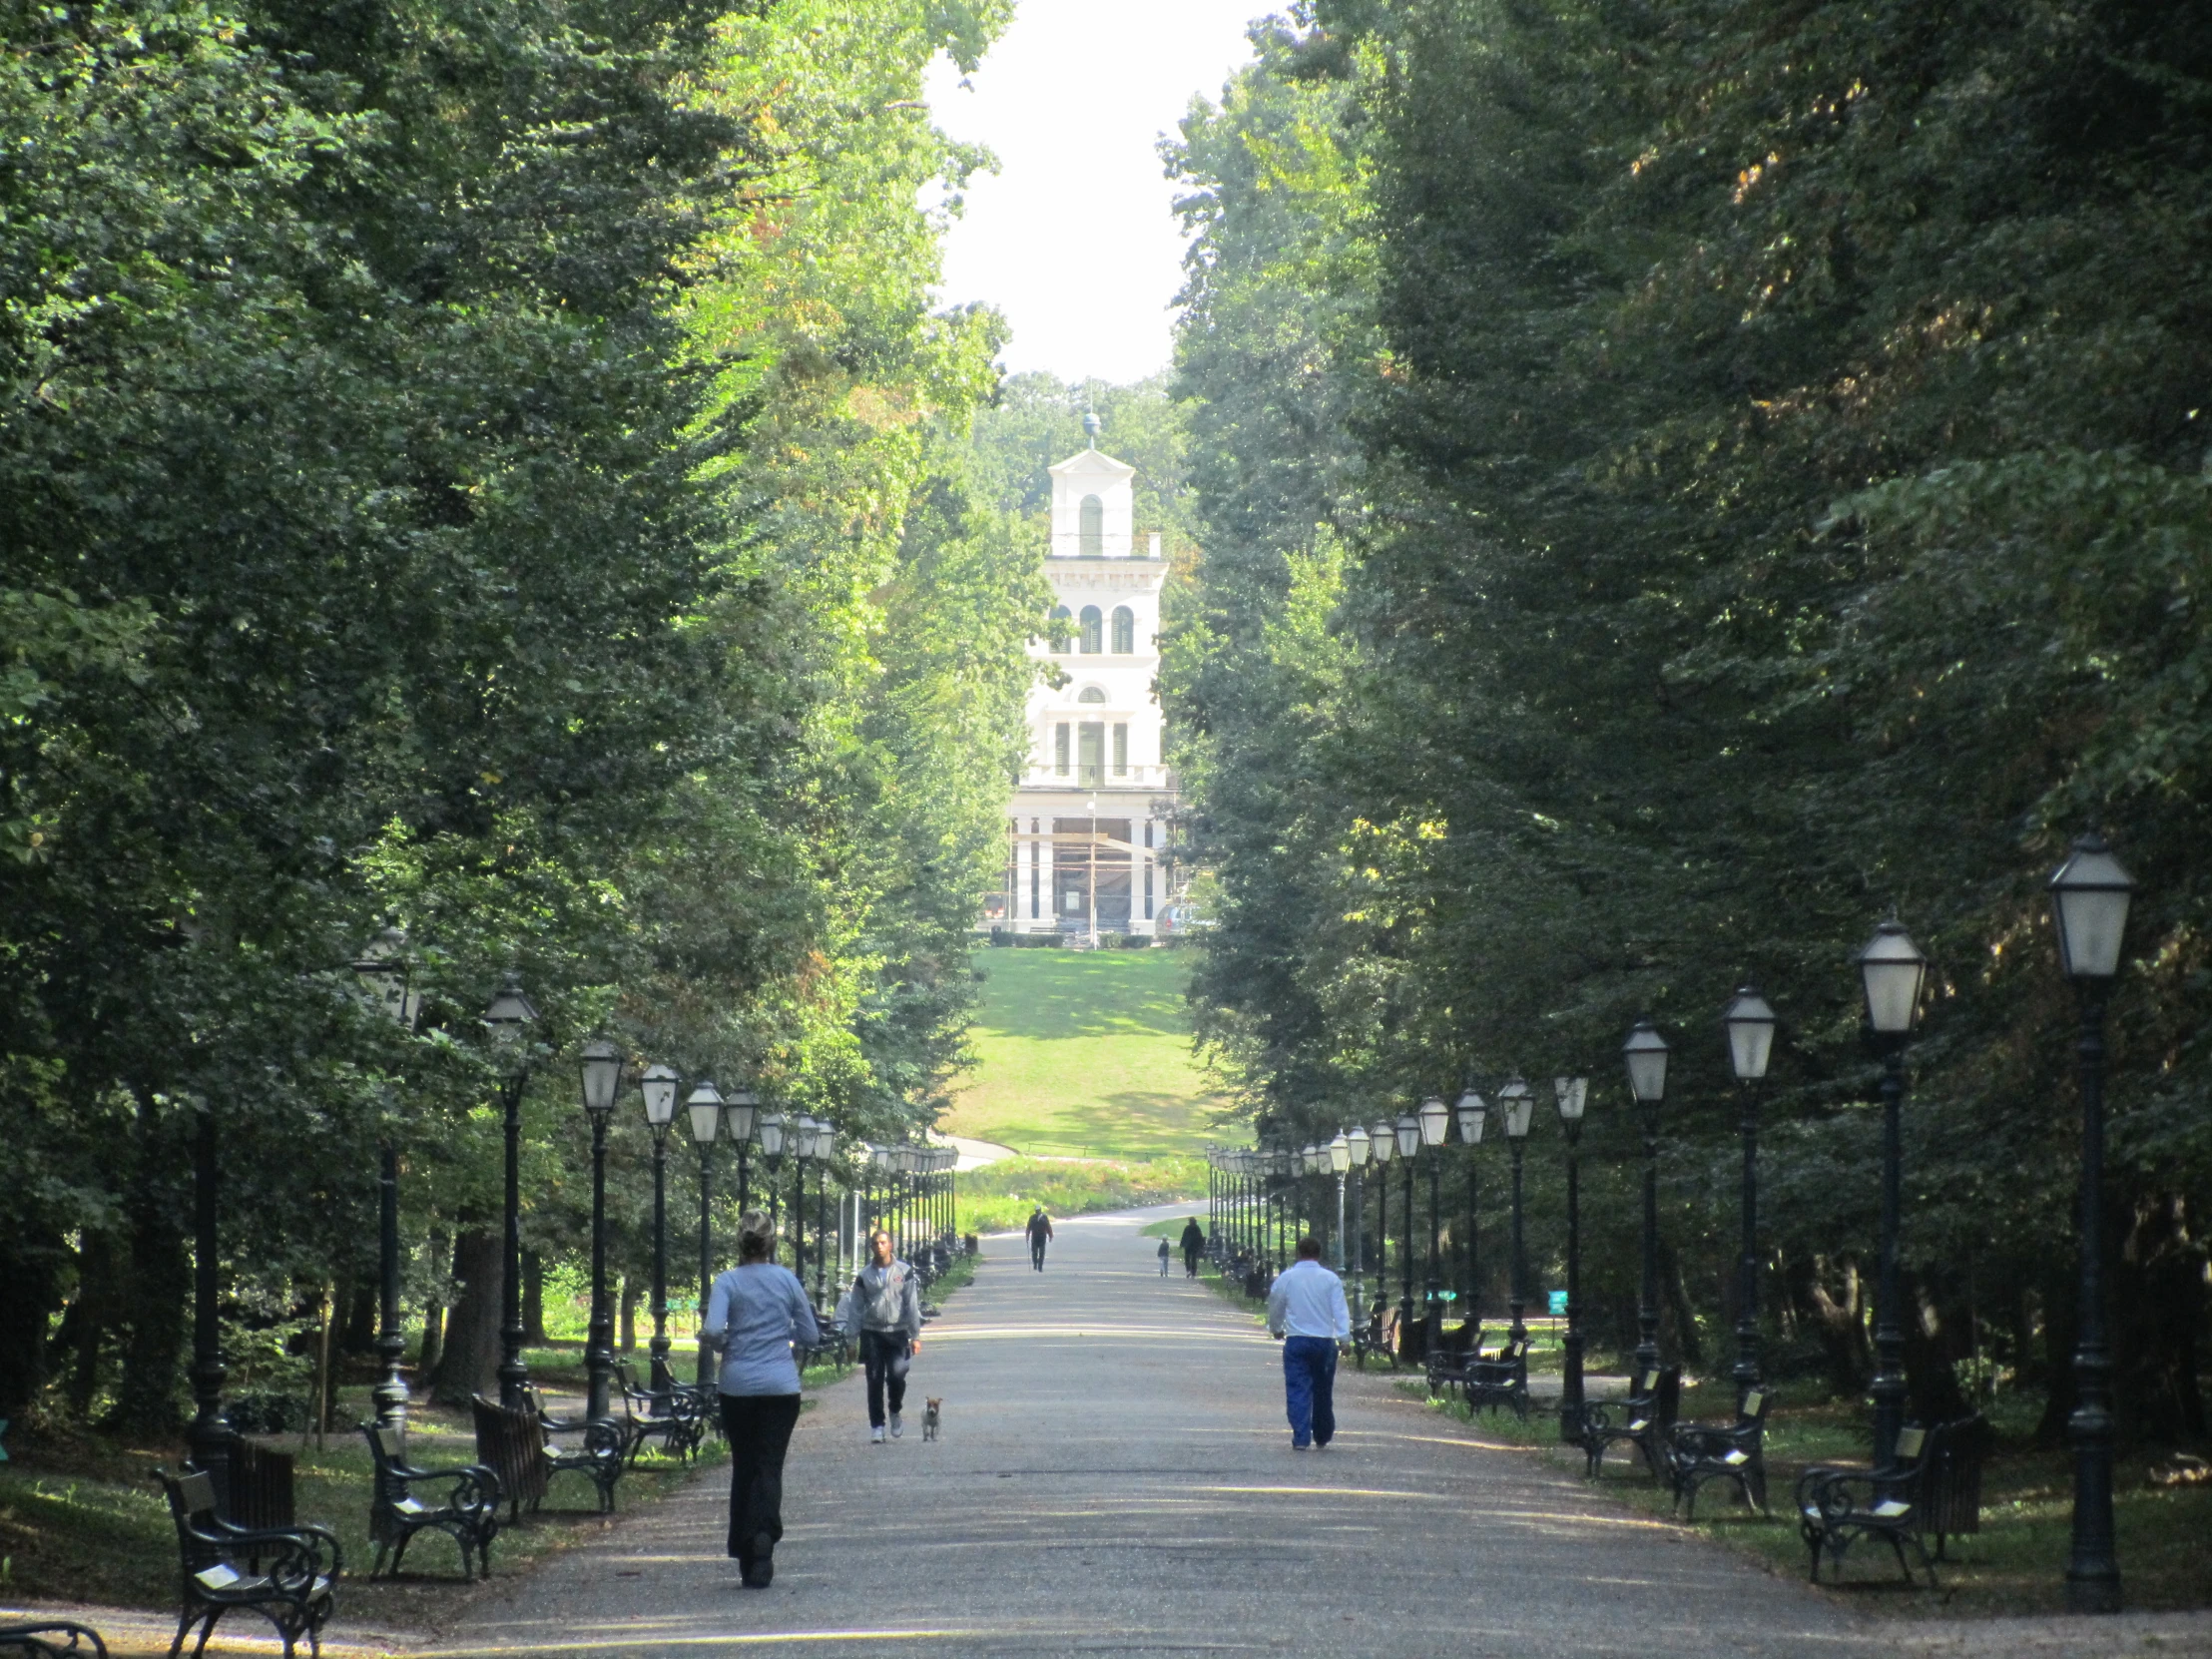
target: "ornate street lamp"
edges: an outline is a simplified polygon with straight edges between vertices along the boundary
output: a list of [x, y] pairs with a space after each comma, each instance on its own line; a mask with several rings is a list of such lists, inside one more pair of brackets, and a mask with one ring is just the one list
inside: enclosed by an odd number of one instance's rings
[[777, 1260], [775, 1239], [779, 1223], [780, 1198], [777, 1182], [788, 1134], [787, 1120], [781, 1113], [767, 1112], [757, 1116], [756, 1132], [767, 1174], [764, 1182], [770, 1201], [771, 1236], [770, 1261]]
[[1555, 1100], [1566, 1144], [1567, 1160], [1567, 1328], [1563, 1344], [1563, 1371], [1560, 1434], [1564, 1443], [1580, 1443], [1584, 1428], [1583, 1338], [1580, 1325], [1579, 1282], [1579, 1138], [1586, 1101], [1587, 1078], [1578, 1076], [1561, 1076], [1554, 1079]]
[[2080, 1017], [2076, 1067], [2082, 1115], [2078, 1336], [2073, 1362], [2078, 1399], [2067, 1426], [2075, 1450], [2074, 1493], [2066, 1587], [2067, 1610], [2076, 1613], [2116, 1613], [2122, 1605], [2112, 1506], [2114, 1420], [2111, 1407], [2111, 1362], [2105, 1327], [2102, 1224], [2104, 1019], [2111, 984], [2119, 970], [2134, 882], [2100, 836], [2091, 833], [2075, 840], [2068, 858], [2049, 880], [2061, 969], [2075, 986]]
[[497, 1372], [502, 1405], [513, 1410], [526, 1408], [529, 1377], [522, 1350], [526, 1334], [522, 1321], [519, 1204], [519, 1158], [520, 1108], [533, 1057], [531, 1035], [539, 1016], [516, 975], [509, 973], [482, 1017], [502, 1068], [501, 1093], [504, 1150], [503, 1321], [501, 1332], [502, 1360]]
[[697, 1382], [703, 1386], [714, 1381], [713, 1354], [704, 1335], [714, 1275], [711, 1224], [711, 1159], [725, 1103], [712, 1080], [703, 1080], [686, 1101], [689, 1128], [699, 1155], [700, 1196], [698, 1328], [700, 1333]]
[[1441, 1345], [1444, 1307], [1442, 1300], [1439, 1263], [1440, 1205], [1438, 1188], [1441, 1151], [1449, 1121], [1449, 1111], [1440, 1097], [1431, 1096], [1424, 1099], [1417, 1112], [1420, 1142], [1432, 1155], [1427, 1159], [1430, 1202], [1427, 1233], [1427, 1263], [1424, 1313], [1426, 1342], [1431, 1345]]
[[1346, 1183], [1352, 1160], [1350, 1137], [1341, 1129], [1326, 1148], [1329, 1167], [1336, 1177], [1337, 1197], [1336, 1267], [1341, 1274], [1346, 1268]]
[[1658, 1361], [1657, 1331], [1658, 1323], [1656, 1168], [1659, 1109], [1664, 1097], [1669, 1046], [1647, 1019], [1634, 1027], [1623, 1048], [1633, 1096], [1641, 1108], [1644, 1147], [1643, 1226], [1637, 1367], [1640, 1376], [1655, 1371]]
[[1748, 983], [1738, 989], [1724, 1016], [1733, 1074], [1742, 1086], [1741, 1136], [1742, 1152], [1738, 1356], [1733, 1373], [1740, 1402], [1759, 1386], [1761, 1374], [1757, 1317], [1756, 1166], [1759, 1085], [1767, 1073], [1777, 1021], [1773, 1007]]
[[817, 1169], [817, 1267], [816, 1300], [819, 1305], [826, 1299], [829, 1276], [839, 1264], [831, 1263], [831, 1255], [838, 1247], [838, 1235], [829, 1231], [827, 1193], [830, 1166], [836, 1154], [835, 1135], [832, 1123], [818, 1119], [814, 1138], [814, 1157]]
[[591, 1310], [587, 1334], [586, 1357], [588, 1382], [586, 1415], [595, 1421], [609, 1416], [613, 1367], [613, 1312], [607, 1284], [605, 1209], [605, 1149], [608, 1122], [619, 1096], [624, 1063], [621, 1051], [605, 1040], [594, 1040], [584, 1046], [581, 1058], [582, 1105], [590, 1121], [592, 1136]]
[[[406, 1347], [399, 1316], [398, 1151], [388, 1123], [379, 1148], [379, 1331], [374, 1345], [379, 1357], [379, 1380], [372, 1393], [378, 1427], [404, 1430], [409, 1392], [401, 1371], [401, 1358]], [[387, 927], [352, 966], [372, 1004], [408, 1032], [412, 1032], [421, 998], [408, 988], [408, 969], [404, 957], [405, 935], [399, 929]]]
[[658, 1063], [646, 1070], [640, 1080], [641, 1094], [653, 1141], [654, 1193], [654, 1254], [651, 1292], [654, 1333], [650, 1346], [651, 1389], [664, 1394], [674, 1383], [668, 1361], [671, 1344], [668, 1336], [666, 1190], [667, 1141], [674, 1116], [679, 1079], [676, 1071]]
[[802, 1113], [790, 1122], [787, 1129], [787, 1146], [791, 1153], [794, 1182], [792, 1210], [793, 1272], [804, 1290], [807, 1278], [805, 1250], [805, 1211], [807, 1168], [813, 1157], [815, 1122], [811, 1115]]
[[1874, 1451], [1877, 1468], [1892, 1464], [1903, 1421], [1907, 1384], [1904, 1377], [1899, 1278], [1899, 1237], [1901, 1192], [1901, 1109], [1905, 1085], [1903, 1052], [1918, 1017], [1928, 961], [1900, 923], [1885, 921], [1859, 957], [1869, 1024], [1883, 1053], [1884, 1138], [1882, 1188], [1882, 1239], [1876, 1334], [1877, 1374], [1872, 1385], [1875, 1408]]
[[228, 1373], [221, 1344], [218, 1206], [219, 1167], [217, 1129], [212, 1103], [203, 1100], [198, 1107], [194, 1143], [195, 1290], [194, 1313], [194, 1360], [191, 1377], [197, 1411], [186, 1432], [192, 1463], [211, 1476], [219, 1504], [225, 1513], [231, 1512], [230, 1461], [236, 1435], [226, 1416], [222, 1396]]
[[1365, 1231], [1364, 1202], [1365, 1171], [1371, 1159], [1372, 1135], [1365, 1126], [1355, 1123], [1345, 1136], [1349, 1165], [1353, 1175], [1353, 1210], [1351, 1234], [1353, 1297], [1356, 1318], [1364, 1317]]
[[739, 1209], [741, 1214], [750, 1207], [750, 1152], [757, 1139], [757, 1127], [761, 1112], [759, 1096], [748, 1086], [740, 1085], [724, 1101], [726, 1125], [730, 1137], [737, 1149], [739, 1166]]
[[1462, 1316], [1472, 1331], [1479, 1336], [1480, 1294], [1478, 1238], [1478, 1148], [1484, 1130], [1488, 1107], [1483, 1098], [1470, 1084], [1462, 1093], [1454, 1108], [1461, 1143], [1467, 1148], [1466, 1184], [1465, 1304]]
[[1518, 1346], [1528, 1338], [1524, 1321], [1526, 1272], [1523, 1227], [1523, 1162], [1525, 1142], [1531, 1126], [1534, 1101], [1526, 1082], [1516, 1077], [1500, 1088], [1500, 1104], [1511, 1155], [1511, 1238], [1509, 1300], [1510, 1317], [1509, 1340]]
[[1401, 1293], [1400, 1316], [1401, 1329], [1410, 1330], [1413, 1318], [1412, 1284], [1415, 1253], [1413, 1178], [1414, 1158], [1422, 1141], [1418, 1117], [1408, 1114], [1397, 1118], [1394, 1131], [1398, 1155], [1403, 1169], [1403, 1195], [1405, 1249], [1401, 1265]]

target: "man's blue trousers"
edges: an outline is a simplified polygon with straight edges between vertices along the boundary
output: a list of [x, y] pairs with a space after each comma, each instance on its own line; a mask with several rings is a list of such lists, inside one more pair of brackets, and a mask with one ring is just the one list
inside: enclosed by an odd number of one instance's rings
[[1338, 1354], [1336, 1343], [1331, 1339], [1293, 1336], [1285, 1340], [1283, 1358], [1288, 1415], [1296, 1446], [1327, 1445], [1337, 1431], [1332, 1399]]

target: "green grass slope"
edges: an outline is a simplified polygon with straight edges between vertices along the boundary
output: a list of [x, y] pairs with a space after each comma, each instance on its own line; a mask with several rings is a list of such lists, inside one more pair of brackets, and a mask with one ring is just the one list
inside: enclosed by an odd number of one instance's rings
[[978, 1064], [957, 1086], [954, 1107], [941, 1126], [950, 1132], [1002, 1143], [1024, 1153], [1143, 1159], [1196, 1151], [1214, 1137], [1209, 1118], [1218, 1107], [1194, 1058], [1184, 997], [1192, 957], [1181, 950], [1101, 951], [977, 949], [972, 958], [987, 977], [973, 1032]]

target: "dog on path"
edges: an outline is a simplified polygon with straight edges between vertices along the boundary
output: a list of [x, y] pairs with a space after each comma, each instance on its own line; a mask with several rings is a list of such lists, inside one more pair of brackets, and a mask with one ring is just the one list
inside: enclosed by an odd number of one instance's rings
[[941, 1417], [941, 1397], [930, 1397], [925, 1399], [925, 1408], [922, 1420], [922, 1437], [924, 1441], [932, 1441], [938, 1439]]

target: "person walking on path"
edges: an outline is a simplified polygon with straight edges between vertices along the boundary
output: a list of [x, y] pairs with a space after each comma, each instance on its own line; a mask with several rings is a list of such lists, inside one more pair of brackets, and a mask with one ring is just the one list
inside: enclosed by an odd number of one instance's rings
[[743, 1584], [766, 1589], [773, 1580], [773, 1550], [785, 1531], [781, 1517], [784, 1463], [801, 1407], [801, 1383], [792, 1343], [812, 1347], [820, 1342], [820, 1330], [804, 1289], [794, 1274], [772, 1260], [775, 1227], [766, 1213], [754, 1208], [740, 1217], [739, 1266], [720, 1275], [713, 1284], [703, 1338], [723, 1355], [717, 1383], [721, 1419], [732, 1454], [731, 1503], [727, 1550], [740, 1564]]
[[1198, 1277], [1198, 1263], [1205, 1251], [1207, 1239], [1197, 1219], [1194, 1215], [1188, 1219], [1180, 1239], [1180, 1246], [1185, 1259], [1187, 1278], [1194, 1279]]
[[1283, 1360], [1287, 1409], [1295, 1449], [1328, 1445], [1336, 1432], [1332, 1393], [1340, 1343], [1351, 1336], [1349, 1311], [1342, 1280], [1321, 1263], [1322, 1245], [1310, 1235], [1298, 1240], [1295, 1264], [1276, 1279], [1268, 1298], [1268, 1328], [1285, 1343]]
[[896, 1258], [889, 1233], [879, 1229], [870, 1234], [871, 1260], [860, 1269], [848, 1294], [858, 1334], [860, 1356], [864, 1371], [871, 1443], [884, 1443], [886, 1424], [891, 1438], [902, 1434], [901, 1416], [910, 1359], [920, 1351], [921, 1319], [918, 1282], [910, 1265]]
[[1172, 1252], [1168, 1240], [1163, 1236], [1160, 1241], [1157, 1255], [1159, 1263], [1160, 1277], [1164, 1279], [1168, 1277]]
[[1027, 1231], [1034, 1271], [1043, 1272], [1046, 1244], [1054, 1237], [1051, 1220], [1040, 1205], [1034, 1208], [1027, 1224]]

